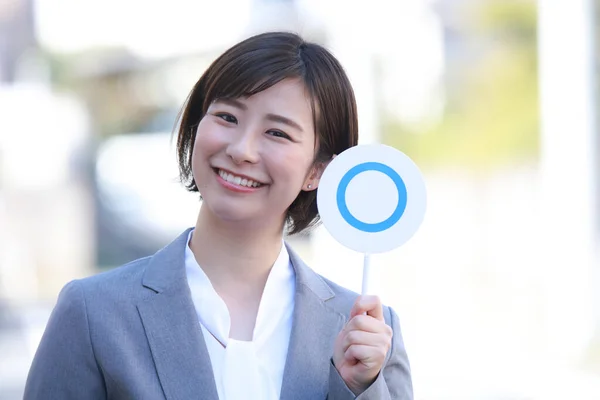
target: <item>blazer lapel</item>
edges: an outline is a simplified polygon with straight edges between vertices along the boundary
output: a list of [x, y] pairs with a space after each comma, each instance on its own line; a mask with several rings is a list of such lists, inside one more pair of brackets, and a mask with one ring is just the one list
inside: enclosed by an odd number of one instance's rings
[[173, 242], [153, 256], [143, 278], [143, 285], [153, 292], [146, 300], [138, 304], [138, 308], [163, 390], [168, 400], [182, 400], [197, 399], [218, 400], [211, 362], [193, 304], [185, 273], [184, 254], [189, 229]]
[[346, 317], [329, 307], [326, 302], [334, 297], [334, 293], [324, 280], [303, 263], [301, 259], [288, 246], [288, 251], [296, 273], [296, 289], [292, 331], [285, 368], [280, 399], [284, 400], [323, 399], [327, 398], [330, 362], [333, 352], [333, 346], [335, 339], [346, 322]]

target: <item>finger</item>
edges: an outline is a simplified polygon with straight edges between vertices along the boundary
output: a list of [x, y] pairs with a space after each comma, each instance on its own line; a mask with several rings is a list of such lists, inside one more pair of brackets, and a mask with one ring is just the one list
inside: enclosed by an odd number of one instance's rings
[[370, 332], [375, 333], [386, 333], [391, 336], [393, 330], [384, 322], [367, 315], [357, 315], [350, 320], [344, 328], [345, 332], [350, 332], [354, 330]]
[[365, 314], [370, 316], [381, 321], [384, 321], [382, 304], [380, 299], [378, 296], [366, 295], [362, 295], [358, 297], [353, 306], [350, 313], [350, 319], [357, 315]]
[[365, 345], [384, 348], [384, 349], [388, 350], [391, 344], [391, 338], [387, 334], [383, 333], [374, 333], [362, 331], [355, 331], [348, 332], [345, 336], [342, 343], [342, 347], [344, 352], [352, 345]]
[[387, 350], [382, 348], [366, 345], [359, 345], [355, 344], [350, 346], [344, 353], [344, 358], [351, 363], [355, 363], [357, 361], [368, 366], [375, 364], [380, 364], [383, 359], [384, 361], [387, 351]]

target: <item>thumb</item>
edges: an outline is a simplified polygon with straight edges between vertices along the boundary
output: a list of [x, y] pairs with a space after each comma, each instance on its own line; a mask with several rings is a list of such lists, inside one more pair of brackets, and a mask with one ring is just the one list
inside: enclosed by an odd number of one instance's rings
[[366, 314], [375, 318], [382, 321], [384, 320], [382, 310], [381, 300], [378, 296], [366, 295], [360, 295], [356, 300], [350, 312], [350, 319], [351, 319], [358, 315], [362, 315]]

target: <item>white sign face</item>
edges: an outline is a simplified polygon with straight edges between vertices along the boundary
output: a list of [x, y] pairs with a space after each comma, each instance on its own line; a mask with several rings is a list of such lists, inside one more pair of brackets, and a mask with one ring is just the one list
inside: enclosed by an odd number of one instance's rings
[[325, 227], [334, 238], [343, 245], [353, 250], [364, 253], [379, 253], [389, 251], [407, 242], [417, 230], [423, 220], [426, 208], [426, 190], [424, 181], [418, 168], [412, 160], [403, 153], [390, 146], [376, 144], [354, 146], [334, 158], [326, 168], [321, 178], [317, 193], [317, 202], [320, 216]]

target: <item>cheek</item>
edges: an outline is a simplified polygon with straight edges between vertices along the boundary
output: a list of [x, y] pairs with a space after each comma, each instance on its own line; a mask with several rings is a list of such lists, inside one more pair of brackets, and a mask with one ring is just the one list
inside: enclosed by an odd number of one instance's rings
[[301, 152], [295, 152], [287, 154], [281, 158], [279, 165], [283, 165], [286, 167], [281, 169], [285, 171], [287, 179], [291, 185], [297, 186], [300, 190], [307, 176], [312, 165], [312, 153], [303, 151]]
[[193, 160], [197, 162], [207, 157], [211, 154], [214, 154], [221, 145], [222, 138], [210, 123], [204, 119], [200, 121], [197, 129], [193, 149]]
[[206, 175], [206, 166], [208, 165], [211, 152], [215, 146], [214, 142], [202, 129], [198, 129], [192, 150], [191, 167], [194, 178], [197, 184], [203, 181], [202, 177]]

